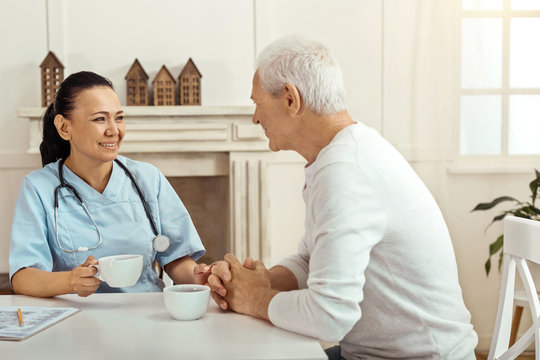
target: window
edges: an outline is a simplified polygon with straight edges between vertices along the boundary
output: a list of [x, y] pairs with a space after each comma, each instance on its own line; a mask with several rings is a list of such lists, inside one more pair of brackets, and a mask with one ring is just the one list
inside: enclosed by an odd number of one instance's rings
[[540, 155], [540, 43], [538, 39], [540, 32], [540, 0], [462, 0], [461, 35], [460, 140], [459, 149], [461, 155], [501, 155], [505, 156], [524, 155]]

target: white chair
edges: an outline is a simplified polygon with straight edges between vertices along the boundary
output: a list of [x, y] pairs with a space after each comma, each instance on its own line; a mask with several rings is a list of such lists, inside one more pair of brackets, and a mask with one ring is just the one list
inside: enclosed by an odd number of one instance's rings
[[[489, 353], [488, 360], [499, 360], [514, 359], [520, 354], [534, 341], [535, 345], [535, 359], [540, 360], [540, 304], [535, 285], [525, 260], [540, 263], [540, 222], [511, 216], [507, 216], [504, 220], [504, 267], [498, 309], [494, 332]], [[530, 308], [533, 324], [513, 345], [509, 347], [515, 287], [515, 281], [516, 267], [522, 280], [527, 302]]]
[[528, 304], [526, 292], [522, 289], [516, 289], [514, 295], [514, 308], [515, 308], [512, 321], [512, 324], [509, 344], [512, 345], [516, 342], [517, 334], [519, 327], [524, 307], [528, 307]]

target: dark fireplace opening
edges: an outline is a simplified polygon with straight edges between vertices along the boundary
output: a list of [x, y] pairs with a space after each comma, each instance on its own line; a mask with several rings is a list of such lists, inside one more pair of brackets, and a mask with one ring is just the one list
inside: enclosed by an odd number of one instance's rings
[[183, 202], [191, 217], [206, 250], [206, 254], [197, 262], [209, 264], [223, 258], [226, 253], [231, 251], [229, 247], [229, 195], [229, 181], [228, 176], [184, 176], [180, 177], [168, 177], [169, 181]]

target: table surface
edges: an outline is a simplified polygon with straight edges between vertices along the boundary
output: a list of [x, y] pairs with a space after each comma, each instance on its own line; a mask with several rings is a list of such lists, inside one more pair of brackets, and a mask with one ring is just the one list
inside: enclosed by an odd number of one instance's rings
[[0, 358], [5, 359], [148, 359], [299, 359], [328, 359], [317, 340], [275, 327], [268, 322], [232, 312], [222, 312], [212, 300], [207, 311], [201, 319], [192, 321], [179, 321], [172, 318], [165, 308], [162, 293], [125, 293], [123, 294], [94, 294], [86, 298], [82, 298], [75, 295], [67, 295], [46, 299], [42, 299], [16, 295], [0, 295], [0, 306], [24, 306], [75, 307], [82, 311], [23, 341], [0, 341]]

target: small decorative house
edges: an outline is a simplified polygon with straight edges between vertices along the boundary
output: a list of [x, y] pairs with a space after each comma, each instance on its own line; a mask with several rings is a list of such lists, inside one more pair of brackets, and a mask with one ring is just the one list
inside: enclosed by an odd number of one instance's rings
[[41, 102], [43, 107], [47, 107], [54, 101], [56, 92], [64, 79], [64, 67], [60, 61], [52, 51], [49, 52], [43, 61], [40, 65], [41, 71], [41, 78], [42, 100]]
[[201, 80], [202, 76], [197, 68], [190, 57], [188, 61], [183, 68], [178, 78], [179, 82], [179, 95], [180, 105], [201, 105]]
[[137, 59], [135, 60], [127, 73], [125, 77], [127, 84], [127, 106], [148, 106], [148, 81], [149, 77]]
[[154, 106], [175, 105], [175, 86], [176, 82], [174, 78], [164, 64], [153, 80], [154, 92], [153, 90]]

